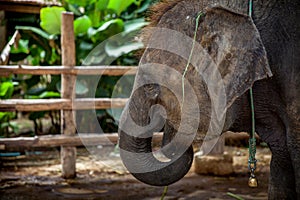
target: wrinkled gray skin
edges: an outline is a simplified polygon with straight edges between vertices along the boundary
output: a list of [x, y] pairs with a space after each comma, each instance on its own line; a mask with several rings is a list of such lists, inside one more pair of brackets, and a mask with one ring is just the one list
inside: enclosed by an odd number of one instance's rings
[[[255, 111], [256, 131], [269, 146], [272, 152], [269, 192], [269, 199], [300, 199], [300, 29], [300, 0], [277, 1], [273, 0], [254, 1], [253, 20], [248, 17], [248, 1], [238, 0], [216, 0], [212, 1], [200, 0], [169, 1], [169, 8], [166, 4], [160, 8], [165, 9], [163, 15], [157, 18], [156, 27], [163, 27], [174, 30], [193, 38], [197, 14], [200, 10], [206, 15], [201, 18], [196, 40], [207, 54], [197, 51], [194, 55], [196, 64], [190, 66], [185, 78], [191, 85], [197, 97], [200, 114], [200, 119], [194, 140], [201, 143], [209, 128], [209, 123], [214, 117], [212, 110], [212, 98], [207, 90], [204, 71], [208, 67], [210, 58], [215, 62], [221, 75], [226, 94], [225, 106], [226, 116], [222, 131], [230, 130], [235, 131], [251, 131], [251, 116], [249, 98], [249, 88], [253, 85]], [[119, 131], [121, 154], [123, 162], [136, 178], [148, 184], [160, 186], [172, 184], [182, 178], [188, 171], [191, 165], [193, 157], [193, 151], [188, 138], [195, 135], [178, 131], [180, 121], [184, 118], [194, 119], [196, 107], [186, 99], [184, 105], [188, 114], [183, 116], [181, 112], [181, 100], [177, 98], [167, 85], [155, 84], [155, 77], [160, 76], [166, 83], [180, 91], [182, 86], [181, 79], [174, 78], [171, 71], [164, 70], [157, 73], [146, 68], [143, 64], [148, 63], [158, 63], [166, 65], [182, 74], [185, 68], [187, 60], [170, 52], [147, 48], [143, 55], [135, 82], [134, 90], [123, 114]], [[153, 132], [160, 131], [162, 126], [162, 122], [164, 126], [164, 138], [162, 146], [169, 144], [167, 148], [163, 148], [162, 152], [169, 159], [166, 163], [158, 160], [152, 155], [151, 139]], [[167, 38], [149, 38], [149, 46], [155, 43], [171, 45]], [[165, 109], [164, 113], [153, 110], [153, 105], [161, 105]], [[149, 126], [146, 132], [135, 128], [132, 123], [142, 127]], [[170, 143], [174, 135], [178, 135], [180, 139]], [[190, 43], [177, 48], [190, 49]], [[182, 149], [185, 153], [177, 155]], [[185, 124], [189, 127], [189, 119]], [[184, 50], [188, 55], [190, 51]]]

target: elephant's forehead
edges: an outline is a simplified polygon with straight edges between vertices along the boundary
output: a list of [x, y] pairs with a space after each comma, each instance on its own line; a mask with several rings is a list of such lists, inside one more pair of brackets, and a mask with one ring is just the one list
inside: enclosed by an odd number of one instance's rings
[[[159, 64], [161, 63], [151, 63], [151, 62], [139, 66], [138, 75], [139, 77], [140, 75], [139, 81], [143, 84], [148, 84], [155, 83], [159, 84], [163, 86], [165, 85], [181, 83], [182, 75], [177, 69], [165, 63]], [[185, 63], [182, 63], [178, 65], [181, 65]]]

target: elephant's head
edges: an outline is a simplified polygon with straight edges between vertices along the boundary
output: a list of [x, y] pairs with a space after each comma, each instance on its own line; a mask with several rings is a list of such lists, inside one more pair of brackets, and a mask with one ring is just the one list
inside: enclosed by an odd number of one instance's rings
[[[123, 162], [130, 172], [138, 179], [148, 184], [159, 186], [172, 184], [183, 177], [189, 171], [193, 158], [192, 142], [196, 140], [201, 142], [207, 137], [214, 137], [219, 135], [225, 128], [229, 127], [233, 116], [226, 116], [226, 111], [233, 106], [235, 100], [251, 87], [254, 81], [271, 76], [265, 50], [253, 21], [238, 8], [236, 12], [221, 4], [206, 4], [197, 0], [187, 1], [183, 0], [160, 4], [154, 12], [156, 24], [145, 31], [148, 36], [147, 47], [141, 59], [132, 94], [129, 101], [122, 114], [119, 131], [120, 138], [119, 143]], [[152, 151], [152, 137], [154, 132], [164, 132], [162, 147], [160, 152], [165, 156], [165, 160], [158, 159]], [[196, 19], [200, 12], [202, 13], [198, 25]], [[190, 60], [190, 66], [186, 66]]]

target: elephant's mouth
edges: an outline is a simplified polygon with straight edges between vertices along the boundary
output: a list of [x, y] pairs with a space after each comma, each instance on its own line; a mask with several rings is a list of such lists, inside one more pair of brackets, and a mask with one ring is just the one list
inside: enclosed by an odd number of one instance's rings
[[[193, 149], [191, 145], [191, 135], [178, 132], [169, 120], [164, 119], [159, 111], [150, 111], [150, 108], [156, 103], [155, 98], [150, 98], [144, 94], [139, 94], [139, 98], [133, 96], [124, 110], [119, 130], [119, 142], [121, 158], [124, 164], [134, 177], [147, 184], [157, 186], [164, 186], [169, 185], [181, 179], [190, 169], [193, 159]], [[162, 130], [164, 134], [161, 148], [157, 152], [153, 152], [152, 138], [154, 133], [160, 131]], [[159, 96], [156, 93], [155, 97]]]
[[[182, 146], [182, 144], [174, 144], [170, 143], [164, 146], [159, 150], [157, 152], [153, 152], [152, 147], [152, 137], [142, 138], [134, 137], [120, 130], [120, 151], [122, 160], [124, 164], [134, 177], [143, 182], [150, 185], [159, 186], [164, 186], [169, 185], [181, 179], [189, 170], [191, 166], [193, 159], [193, 150], [192, 146], [186, 147]], [[180, 149], [185, 149], [183, 148], [187, 149], [179, 156]]]

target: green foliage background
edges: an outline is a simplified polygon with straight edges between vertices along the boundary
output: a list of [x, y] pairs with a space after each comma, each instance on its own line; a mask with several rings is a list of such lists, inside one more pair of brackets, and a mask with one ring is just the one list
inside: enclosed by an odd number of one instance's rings
[[[76, 57], [77, 65], [82, 65], [89, 53], [99, 44], [105, 42], [105, 48], [99, 50], [93, 62], [84, 64], [104, 64], [113, 59], [113, 65], [137, 65], [138, 62], [133, 53], [134, 51], [143, 47], [143, 44], [137, 40], [127, 40], [128, 36], [134, 37], [141, 28], [148, 24], [145, 20], [145, 13], [149, 7], [155, 1], [151, 0], [65, 0], [60, 7], [56, 6], [41, 8], [40, 17], [35, 26], [23, 26], [21, 22], [14, 28], [20, 31], [22, 37], [17, 48], [13, 48], [10, 53], [10, 63], [20, 63], [37, 66], [61, 65], [60, 29], [61, 23], [61, 13], [65, 11], [73, 12], [75, 17], [74, 22], [74, 28], [76, 39]], [[18, 75], [7, 78], [0, 78], [0, 99], [16, 98], [37, 99], [60, 98], [60, 76], [45, 76]], [[48, 115], [52, 118], [53, 132], [59, 134], [59, 114], [56, 112], [33, 112], [29, 114], [29, 119], [33, 120], [35, 125], [35, 135], [42, 131], [41, 119]], [[15, 113], [7, 112], [0, 112], [0, 137], [9, 137], [9, 132], [16, 132], [18, 127], [9, 122], [16, 117]], [[111, 97], [114, 88], [116, 83], [120, 77], [102, 77], [95, 95], [95, 97]], [[110, 111], [106, 110], [96, 111], [99, 117], [99, 121], [105, 132], [117, 131], [117, 123], [111, 116]], [[79, 77], [76, 86], [76, 93], [78, 97], [84, 97], [89, 95], [88, 81], [89, 77]], [[121, 38], [124, 37], [123, 41], [106, 40], [117, 34], [121, 34]], [[122, 98], [122, 92], [128, 93], [125, 89], [117, 88]], [[134, 77], [128, 77], [128, 82], [132, 82]], [[83, 115], [81, 121], [87, 121], [86, 116]]]

